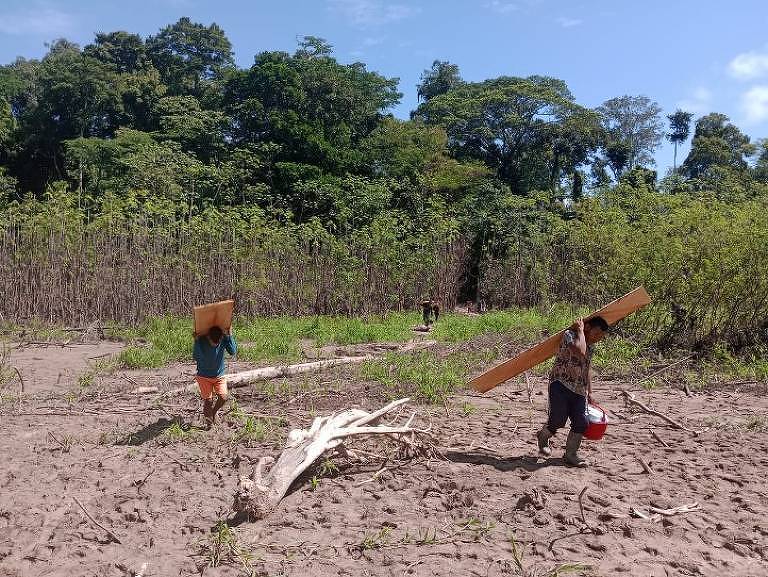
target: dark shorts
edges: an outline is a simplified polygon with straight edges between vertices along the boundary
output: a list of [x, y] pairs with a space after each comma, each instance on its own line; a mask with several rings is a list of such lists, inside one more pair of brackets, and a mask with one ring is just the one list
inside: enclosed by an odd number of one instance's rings
[[571, 424], [571, 429], [574, 433], [583, 434], [586, 430], [588, 424], [586, 415], [587, 403], [586, 397], [578, 394], [565, 387], [560, 381], [552, 381], [549, 386], [549, 415], [547, 424], [547, 428], [553, 433], [565, 426], [567, 420], [570, 418]]

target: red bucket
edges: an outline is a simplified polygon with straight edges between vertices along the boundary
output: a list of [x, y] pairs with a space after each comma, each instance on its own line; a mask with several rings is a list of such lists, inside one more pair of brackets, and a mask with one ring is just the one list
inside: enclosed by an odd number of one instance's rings
[[604, 410], [598, 404], [588, 404], [587, 409], [587, 419], [588, 423], [587, 428], [584, 434], [584, 437], [591, 440], [600, 440], [606, 432], [608, 421]]

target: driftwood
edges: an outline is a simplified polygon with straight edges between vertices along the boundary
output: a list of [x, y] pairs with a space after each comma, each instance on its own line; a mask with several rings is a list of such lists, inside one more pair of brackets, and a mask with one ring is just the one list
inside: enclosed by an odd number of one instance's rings
[[698, 432], [688, 428], [671, 418], [657, 411], [651, 409], [643, 403], [635, 398], [633, 394], [626, 391], [622, 391], [622, 394], [628, 403], [639, 408], [646, 413], [660, 418], [674, 427], [691, 433], [697, 436]]
[[[365, 356], [343, 357], [299, 364], [267, 367], [226, 375], [227, 386], [231, 388], [248, 384], [259, 381], [294, 376], [299, 374], [318, 371], [334, 366], [360, 363], [378, 358], [370, 355]], [[167, 394], [176, 394], [186, 391], [195, 391], [199, 388], [195, 382], [187, 385], [170, 390]], [[160, 392], [159, 387], [138, 387], [130, 392], [137, 394]]]
[[663, 509], [651, 506], [649, 508], [649, 513], [645, 513], [637, 508], [630, 508], [630, 515], [639, 518], [656, 522], [660, 521], [664, 517], [674, 516], [675, 515], [700, 511], [700, 507], [697, 501], [689, 504], [685, 504], [680, 506], [668, 509]]
[[[345, 356], [299, 364], [265, 367], [248, 371], [226, 375], [227, 384], [230, 388], [249, 384], [258, 381], [295, 376], [299, 374], [320, 371], [326, 368], [342, 365], [355, 364], [382, 358], [380, 355], [367, 354], [351, 356]], [[412, 352], [436, 346], [437, 341], [431, 340], [414, 340], [402, 344], [397, 343], [371, 344], [383, 351]], [[160, 391], [159, 387], [149, 386], [143, 386], [133, 389], [131, 393], [136, 394], [155, 393]], [[167, 394], [176, 394], [186, 391], [195, 391], [199, 388], [195, 382], [187, 385], [170, 390]]]
[[[372, 413], [357, 409], [348, 409], [330, 416], [316, 418], [309, 429], [298, 429], [290, 431], [285, 448], [275, 463], [273, 457], [262, 457], [255, 467], [251, 477], [241, 477], [234, 495], [233, 510], [247, 513], [250, 519], [263, 519], [277, 506], [295, 480], [326, 452], [332, 449], [343, 450], [343, 440], [356, 435], [383, 435], [406, 444], [414, 450], [422, 447], [415, 439], [416, 435], [428, 434], [428, 430], [411, 428], [415, 413], [402, 425], [396, 426], [375, 424], [379, 419], [408, 402], [408, 397], [393, 402]], [[264, 467], [271, 464], [269, 471], [265, 474]]]

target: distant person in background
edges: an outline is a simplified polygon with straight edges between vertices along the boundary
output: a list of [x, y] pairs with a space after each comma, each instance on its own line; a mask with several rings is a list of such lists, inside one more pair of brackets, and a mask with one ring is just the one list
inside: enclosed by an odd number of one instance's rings
[[[203, 413], [207, 424], [209, 428], [214, 424], [217, 412], [226, 402], [228, 394], [225, 372], [225, 352], [235, 356], [237, 348], [236, 343], [229, 330], [223, 331], [219, 326], [212, 326], [206, 335], [195, 335], [193, 356], [197, 364], [197, 373], [196, 378], [203, 401]], [[216, 397], [214, 404], [214, 393]]]
[[[439, 304], [435, 303], [431, 299], [423, 301], [421, 304], [423, 315], [423, 323], [426, 327], [430, 327], [432, 323], [437, 321], [439, 317], [440, 309]], [[431, 319], [434, 314], [434, 321]]]
[[537, 434], [539, 452], [545, 456], [551, 455], [549, 440], [566, 422], [570, 418], [571, 428], [567, 438], [564, 459], [565, 463], [572, 466], [587, 467], [589, 463], [577, 455], [588, 424], [586, 413], [588, 402], [591, 398], [591, 361], [593, 353], [593, 345], [601, 339], [609, 329], [609, 324], [600, 316], [589, 319], [586, 323], [581, 319], [576, 322], [574, 327], [565, 331], [549, 377], [549, 414], [547, 423]]

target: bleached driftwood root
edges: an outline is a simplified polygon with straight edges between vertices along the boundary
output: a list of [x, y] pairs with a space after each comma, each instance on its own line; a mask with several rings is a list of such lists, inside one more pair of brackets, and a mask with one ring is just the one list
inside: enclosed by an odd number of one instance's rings
[[[428, 430], [410, 427], [415, 413], [402, 425], [396, 426], [376, 424], [382, 417], [408, 402], [408, 397], [393, 402], [372, 413], [357, 409], [348, 409], [330, 416], [316, 418], [309, 429], [295, 429], [290, 432], [284, 449], [276, 462], [270, 457], [262, 457], [256, 466], [251, 477], [241, 477], [234, 495], [233, 510], [247, 513], [250, 519], [261, 519], [268, 515], [284, 497], [292, 483], [308, 468], [330, 449], [343, 449], [342, 443], [349, 437], [364, 435], [383, 435], [407, 445], [412, 449], [418, 449], [422, 447], [415, 437], [428, 434]], [[272, 465], [266, 474], [263, 469], [268, 465]]]

